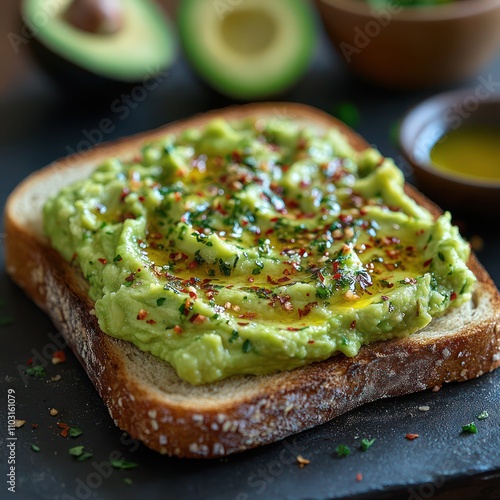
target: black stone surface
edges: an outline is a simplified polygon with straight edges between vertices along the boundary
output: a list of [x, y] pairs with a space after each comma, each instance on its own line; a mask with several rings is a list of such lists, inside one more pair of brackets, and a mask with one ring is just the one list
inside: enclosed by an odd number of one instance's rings
[[[440, 392], [428, 391], [366, 405], [324, 425], [271, 445], [222, 460], [182, 460], [164, 457], [131, 440], [116, 427], [84, 371], [67, 348], [67, 363], [54, 366], [49, 361], [55, 345], [62, 342], [50, 322], [6, 276], [2, 249], [0, 253], [0, 318], [13, 317], [14, 323], [0, 327], [0, 441], [1, 471], [0, 498], [14, 498], [7, 488], [7, 389], [15, 390], [16, 418], [26, 420], [25, 426], [16, 430], [16, 497], [23, 499], [124, 499], [148, 498], [197, 499], [253, 499], [400, 498], [417, 499], [440, 498], [500, 499], [500, 371], [466, 383], [445, 385]], [[8, 94], [0, 97], [0, 207], [4, 205], [7, 195], [25, 176], [53, 160], [83, 147], [88, 135], [99, 142], [149, 129], [198, 112], [231, 104], [199, 83], [181, 59], [151, 92], [136, 90], [135, 97], [127, 106], [120, 92], [106, 104], [90, 95], [78, 98], [61, 96], [34, 66], [24, 82]], [[324, 40], [306, 77], [281, 99], [307, 103], [332, 113], [341, 102], [352, 102], [361, 113], [357, 130], [387, 156], [393, 156], [411, 180], [411, 172], [390, 138], [395, 123], [409, 107], [442, 88], [410, 93], [392, 92], [375, 88], [351, 78]], [[500, 283], [500, 236], [498, 222], [466, 221], [467, 199], [460, 222], [467, 236], [479, 235], [485, 244], [477, 254], [496, 282]], [[38, 357], [47, 365], [47, 379], [37, 379], [23, 375], [28, 359]], [[109, 455], [119, 453], [140, 466], [132, 470], [117, 470], [109, 468]], [[83, 435], [76, 439], [59, 437], [58, 420], [83, 429]], [[93, 458], [80, 463], [68, 454], [69, 448], [80, 444], [93, 453]], [[480, 74], [500, 80], [499, 60]], [[338, 458], [334, 449], [341, 443], [351, 447], [351, 456]], [[358, 450], [361, 438], [377, 438], [367, 453]], [[460, 428], [475, 420], [479, 433], [465, 436]], [[312, 462], [301, 470], [294, 459], [299, 453]], [[475, 417], [485, 409], [491, 417], [480, 422]], [[480, 75], [459, 87], [476, 87]], [[107, 133], [95, 131], [107, 117]], [[405, 440], [405, 433], [421, 434], [415, 441]], [[58, 417], [49, 416], [49, 408], [59, 409]], [[58, 373], [63, 379], [57, 383], [49, 380]], [[31, 450], [31, 443], [40, 446], [40, 453]], [[418, 411], [419, 406], [430, 406], [427, 412]]]

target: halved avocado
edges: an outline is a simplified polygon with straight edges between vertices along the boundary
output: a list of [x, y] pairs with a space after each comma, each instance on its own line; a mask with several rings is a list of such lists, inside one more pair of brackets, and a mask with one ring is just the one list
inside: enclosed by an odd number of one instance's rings
[[[23, 0], [21, 11], [23, 21], [32, 33], [33, 38], [30, 42], [44, 64], [61, 75], [66, 80], [73, 75], [72, 82], [90, 84], [100, 84], [104, 81], [131, 84], [138, 83], [165, 71], [173, 62], [176, 50], [172, 27], [162, 10], [152, 0], [117, 0], [121, 13], [120, 21], [107, 30], [98, 25], [86, 29], [85, 6], [97, 4], [94, 0], [79, 2], [72, 0]], [[80, 7], [80, 2], [84, 6], [83, 13]], [[73, 8], [76, 2], [78, 9]]]
[[310, 61], [316, 40], [316, 19], [308, 2], [303, 0], [182, 0], [178, 14], [178, 27], [185, 52], [195, 69], [206, 82], [220, 92], [231, 97], [242, 99], [264, 98], [277, 94], [292, 85], [305, 71]]

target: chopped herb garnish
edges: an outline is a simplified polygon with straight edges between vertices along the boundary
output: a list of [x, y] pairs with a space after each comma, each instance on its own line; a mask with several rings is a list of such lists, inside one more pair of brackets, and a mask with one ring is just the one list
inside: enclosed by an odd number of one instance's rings
[[346, 101], [338, 104], [335, 109], [333, 114], [342, 121], [354, 129], [358, 126], [360, 118], [359, 112], [356, 106], [351, 102]]
[[83, 445], [79, 445], [69, 449], [69, 454], [73, 456], [79, 461], [84, 461], [93, 457], [93, 454], [89, 452], [84, 450], [84, 446]]
[[350, 455], [351, 451], [349, 447], [349, 446], [342, 444], [338, 446], [335, 449], [336, 452], [339, 457], [346, 456]]
[[125, 484], [130, 485], [134, 484], [133, 483], [132, 479], [128, 478], [124, 478], [124, 480], [123, 480]]
[[225, 262], [221, 259], [219, 259], [219, 268], [221, 273], [225, 276], [231, 276], [231, 265]]
[[233, 330], [230, 338], [229, 341], [231, 343], [237, 340], [239, 336], [239, 334], [237, 330]]
[[374, 444], [375, 440], [375, 438], [369, 439], [365, 438], [361, 440], [361, 445], [360, 447], [362, 451], [366, 451]]
[[251, 344], [249, 339], [247, 339], [243, 342], [242, 349], [244, 353], [246, 353], [250, 352], [251, 348]]
[[121, 460], [112, 460], [111, 463], [112, 466], [117, 469], [130, 469], [137, 468], [139, 464], [132, 462], [128, 461], [124, 459], [119, 459]]
[[477, 415], [477, 419], [479, 420], [483, 420], [489, 418], [489, 415], [487, 411], [485, 410], [484, 410], [479, 414]]
[[162, 298], [157, 299], [156, 304], [157, 302], [157, 306], [161, 306], [165, 303], [166, 299], [167, 298], [162, 297]]
[[443, 254], [444, 253], [438, 252], [438, 256], [440, 260], [444, 262], [445, 260], [445, 258]]
[[326, 288], [322, 287], [318, 287], [316, 290], [316, 296], [321, 299], [324, 300], [325, 300], [331, 297], [331, 292]]
[[467, 433], [476, 434], [477, 432], [477, 428], [474, 422], [472, 422], [468, 424], [463, 426], [462, 428], [462, 432]]
[[123, 260], [121, 256], [122, 255], [116, 255], [113, 260], [113, 262], [118, 262], [122, 260]]
[[69, 429], [69, 433], [70, 437], [75, 438], [80, 436], [84, 433], [83, 432], [80, 428], [76, 427], [72, 427]]
[[26, 370], [26, 374], [35, 378], [45, 378], [46, 376], [46, 372], [44, 367], [42, 366], [33, 366], [35, 367], [31, 367]]
[[30, 446], [31, 446], [32, 451], [36, 452], [40, 452], [41, 451], [39, 446], [35, 444], [31, 444]]
[[7, 316], [3, 316], [5, 317], [0, 317], [0, 327], [6, 326], [10, 325], [14, 323], [14, 318]]

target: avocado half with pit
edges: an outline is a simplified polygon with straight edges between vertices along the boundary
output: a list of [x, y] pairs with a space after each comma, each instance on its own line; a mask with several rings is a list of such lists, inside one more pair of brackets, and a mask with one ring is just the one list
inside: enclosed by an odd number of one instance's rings
[[102, 83], [135, 84], [165, 72], [173, 62], [175, 55], [175, 39], [171, 24], [160, 7], [151, 0], [23, 0], [21, 11], [22, 19], [30, 34], [29, 43], [40, 61], [55, 77], [62, 77], [63, 83], [85, 88], [96, 86], [103, 87]]
[[276, 95], [289, 87], [301, 77], [308, 67], [316, 43], [316, 18], [308, 1], [301, 0], [182, 0], [178, 12], [178, 28], [185, 53], [200, 76], [211, 86], [223, 94], [239, 99], [257, 99]]

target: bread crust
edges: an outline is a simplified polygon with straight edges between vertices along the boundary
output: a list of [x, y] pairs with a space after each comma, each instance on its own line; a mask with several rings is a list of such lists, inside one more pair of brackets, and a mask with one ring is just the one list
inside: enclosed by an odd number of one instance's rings
[[[479, 376], [500, 366], [500, 343], [499, 326], [500, 296], [491, 278], [473, 254], [468, 264], [478, 279], [472, 302], [432, 322], [425, 329], [406, 338], [378, 342], [362, 347], [358, 355], [352, 359], [341, 355], [294, 370], [263, 376], [239, 376], [206, 386], [194, 387], [179, 379], [168, 364], [144, 352], [127, 342], [112, 338], [100, 330], [87, 292], [88, 286], [76, 267], [63, 260], [40, 232], [40, 208], [46, 198], [76, 178], [85, 177], [102, 160], [111, 156], [131, 156], [142, 143], [187, 127], [198, 127], [217, 115], [231, 119], [249, 117], [287, 116], [321, 128], [334, 127], [343, 132], [356, 150], [367, 149], [368, 144], [344, 124], [322, 112], [304, 105], [285, 103], [265, 103], [226, 108], [168, 125], [157, 130], [97, 147], [81, 155], [61, 159], [29, 177], [9, 196], [5, 212], [7, 270], [13, 279], [39, 307], [45, 311], [65, 338], [92, 380], [118, 426], [153, 449], [162, 453], [182, 457], [218, 457], [276, 441], [289, 435], [325, 422], [360, 405], [380, 398], [406, 394], [454, 381], [462, 381]], [[442, 211], [413, 187], [407, 184], [404, 189], [411, 197], [437, 217]]]

